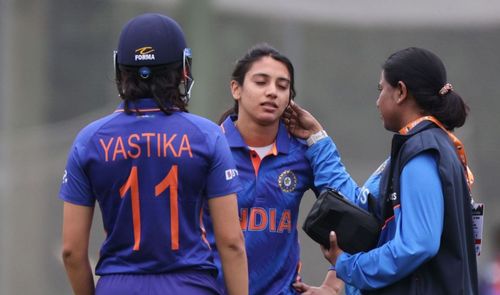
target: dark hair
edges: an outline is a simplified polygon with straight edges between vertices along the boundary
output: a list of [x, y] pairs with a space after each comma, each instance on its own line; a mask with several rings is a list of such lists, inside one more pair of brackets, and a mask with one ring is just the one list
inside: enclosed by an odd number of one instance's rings
[[149, 67], [151, 73], [147, 80], [139, 76], [139, 67], [135, 67], [119, 65], [116, 75], [116, 85], [121, 98], [124, 100], [124, 109], [129, 115], [132, 111], [129, 103], [144, 98], [153, 98], [156, 102], [158, 106], [165, 114], [169, 115], [175, 110], [187, 112], [187, 103], [186, 94], [180, 91], [180, 86], [182, 78], [182, 62], [176, 62], [166, 65], [153, 67]]
[[[250, 48], [246, 54], [236, 62], [235, 68], [233, 70], [231, 79], [235, 81], [242, 86], [244, 82], [245, 76], [253, 64], [255, 62], [264, 57], [270, 57], [282, 63], [287, 67], [290, 77], [290, 95], [289, 99], [291, 100], [295, 97], [296, 93], [294, 85], [294, 69], [293, 65], [289, 59], [267, 43], [261, 43]], [[218, 122], [220, 124], [230, 115], [238, 113], [238, 102], [235, 100], [234, 106], [223, 113]]]
[[414, 98], [416, 102], [425, 112], [436, 117], [448, 130], [452, 130], [457, 127], [461, 127], [465, 122], [469, 109], [459, 94], [452, 90], [443, 95], [439, 93], [442, 87], [448, 82], [447, 77], [446, 70], [443, 63], [439, 57], [428, 50], [414, 47], [410, 47], [393, 53], [385, 62], [382, 67], [384, 71], [384, 77], [387, 82], [395, 88], [400, 80], [404, 82], [409, 92]]

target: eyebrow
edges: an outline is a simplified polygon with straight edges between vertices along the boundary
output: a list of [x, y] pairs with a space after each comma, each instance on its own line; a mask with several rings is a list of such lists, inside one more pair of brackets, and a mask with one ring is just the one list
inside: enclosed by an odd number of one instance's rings
[[[251, 76], [253, 77], [261, 77], [267, 78], [271, 77], [267, 74], [263, 73], [256, 73]], [[289, 78], [279, 77], [276, 79], [280, 82], [286, 82], [290, 83], [290, 79]]]

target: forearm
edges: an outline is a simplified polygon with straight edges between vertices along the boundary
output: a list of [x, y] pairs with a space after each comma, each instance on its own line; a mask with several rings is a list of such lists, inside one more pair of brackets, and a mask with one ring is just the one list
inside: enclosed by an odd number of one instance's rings
[[85, 295], [94, 294], [94, 282], [88, 256], [88, 245], [93, 213], [93, 207], [80, 206], [65, 202], [63, 211], [62, 250], [62, 256], [66, 271], [75, 295]]
[[95, 290], [93, 276], [90, 264], [88, 258], [81, 258], [77, 259], [72, 257], [64, 257], [64, 263], [67, 275], [70, 281], [73, 291], [75, 295], [93, 295]]
[[247, 259], [243, 234], [240, 227], [237, 211], [237, 202], [235, 193], [230, 195], [210, 199], [208, 204], [212, 220], [216, 243], [222, 265], [226, 286], [230, 295], [248, 295], [248, 272]]
[[413, 272], [426, 261], [433, 257], [439, 250], [444, 218], [444, 203], [441, 184], [437, 164], [430, 154], [420, 154], [409, 161], [405, 166], [400, 177], [401, 181], [400, 201], [401, 205], [394, 209], [394, 224], [388, 224], [386, 230], [393, 228], [394, 235], [379, 247], [364, 253], [358, 253], [353, 255], [343, 254], [338, 258], [336, 265], [337, 275], [347, 283], [363, 289], [379, 288], [384, 287], [399, 280]]
[[356, 182], [350, 176], [342, 162], [337, 149], [331, 138], [325, 138], [309, 147], [306, 153], [306, 156], [310, 162], [313, 169], [315, 187], [322, 190], [328, 187], [339, 191], [349, 199], [354, 202], [360, 190]]
[[225, 282], [229, 294], [232, 295], [248, 294], [248, 272], [247, 259], [243, 239], [241, 239], [241, 243], [231, 246], [217, 246], [222, 264]]

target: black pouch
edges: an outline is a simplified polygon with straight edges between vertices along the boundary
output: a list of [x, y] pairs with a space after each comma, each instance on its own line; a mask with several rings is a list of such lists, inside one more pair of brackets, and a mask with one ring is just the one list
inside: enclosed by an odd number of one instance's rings
[[335, 231], [339, 247], [344, 251], [351, 254], [359, 252], [365, 252], [375, 247], [379, 238], [380, 228], [380, 224], [378, 219], [374, 215], [352, 203], [335, 190], [327, 189], [322, 192], [314, 204], [304, 222], [303, 229], [313, 240], [327, 248], [330, 246], [329, 237], [330, 231]]

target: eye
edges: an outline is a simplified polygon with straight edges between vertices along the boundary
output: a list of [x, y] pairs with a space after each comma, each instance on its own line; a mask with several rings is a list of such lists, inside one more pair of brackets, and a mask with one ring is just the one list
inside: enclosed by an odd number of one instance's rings
[[290, 82], [287, 80], [281, 79], [277, 81], [277, 87], [281, 90], [288, 90], [290, 86]]
[[282, 90], [287, 90], [288, 89], [288, 85], [286, 85], [278, 84], [278, 88]]
[[377, 89], [379, 92], [382, 91], [382, 87], [379, 83], [377, 86]]
[[262, 86], [266, 84], [266, 81], [255, 81], [255, 85], [256, 84], [260, 86]]

